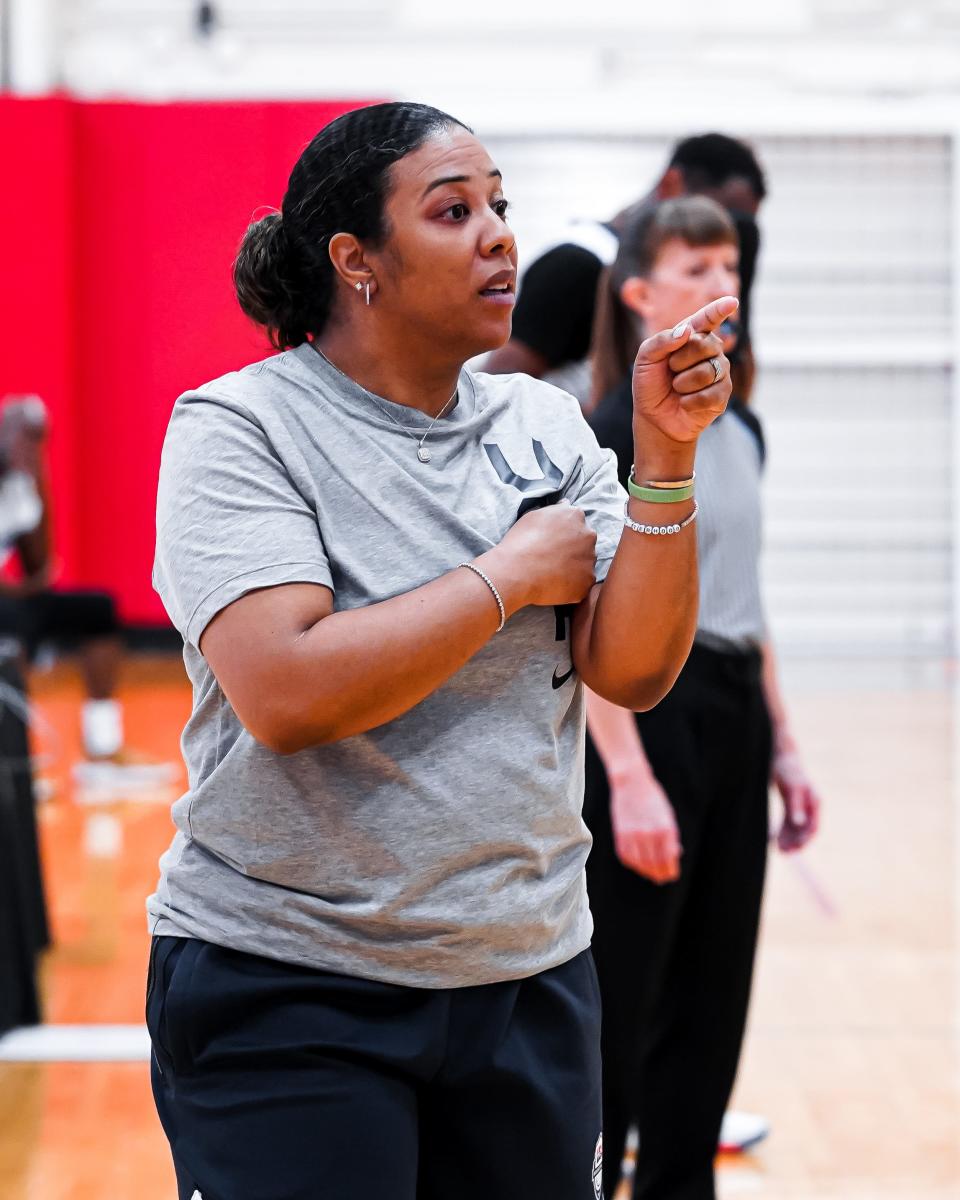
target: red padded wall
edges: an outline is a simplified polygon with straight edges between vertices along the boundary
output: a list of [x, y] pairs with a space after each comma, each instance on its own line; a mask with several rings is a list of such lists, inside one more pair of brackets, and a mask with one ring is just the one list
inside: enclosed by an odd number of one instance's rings
[[0, 99], [0, 163], [4, 164], [0, 192], [0, 229], [4, 261], [0, 291], [0, 393], [37, 393], [44, 398], [52, 417], [50, 464], [55, 489], [54, 536], [65, 579], [76, 578], [76, 432], [74, 399], [76, 320], [73, 301], [74, 283], [73, 231], [75, 174], [74, 153], [74, 106], [66, 99], [33, 100]]
[[162, 105], [84, 103], [58, 99], [32, 103], [0, 101], [0, 136], [9, 187], [1, 202], [8, 247], [7, 287], [2, 289], [4, 348], [0, 361], [0, 391], [37, 391], [50, 403], [56, 421], [52, 452], [59, 551], [66, 581], [113, 590], [128, 621], [149, 624], [166, 621], [151, 585], [156, 477], [163, 435], [173, 401], [185, 389], [271, 352], [264, 339], [241, 315], [232, 296], [229, 267], [245, 226], [258, 209], [279, 204], [291, 165], [314, 132], [354, 103], [190, 103]]

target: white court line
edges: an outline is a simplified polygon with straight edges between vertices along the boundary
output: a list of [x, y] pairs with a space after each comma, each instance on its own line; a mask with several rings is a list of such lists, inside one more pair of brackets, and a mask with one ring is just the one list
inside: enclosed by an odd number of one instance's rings
[[148, 1062], [150, 1057], [150, 1041], [145, 1025], [42, 1025], [17, 1029], [0, 1038], [0, 1062], [51, 1062], [62, 1061], [85, 1062]]

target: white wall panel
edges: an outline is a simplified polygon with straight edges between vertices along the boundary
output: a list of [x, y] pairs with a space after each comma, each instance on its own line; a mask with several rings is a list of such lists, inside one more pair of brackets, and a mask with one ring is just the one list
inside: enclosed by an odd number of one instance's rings
[[[950, 271], [951, 141], [940, 137], [841, 137], [792, 135], [757, 139], [756, 146], [769, 176], [770, 194], [762, 212], [763, 246], [754, 304], [755, 343], [760, 367], [756, 404], [767, 429], [771, 453], [766, 487], [767, 543], [765, 574], [771, 624], [780, 642], [795, 650], [946, 652], [950, 649], [952, 585], [951, 275]], [[567, 217], [577, 214], [603, 218], [647, 189], [663, 166], [670, 142], [662, 138], [493, 138], [488, 140], [516, 208], [512, 218], [525, 262], [557, 235]], [[922, 487], [907, 487], [907, 479], [922, 479]]]

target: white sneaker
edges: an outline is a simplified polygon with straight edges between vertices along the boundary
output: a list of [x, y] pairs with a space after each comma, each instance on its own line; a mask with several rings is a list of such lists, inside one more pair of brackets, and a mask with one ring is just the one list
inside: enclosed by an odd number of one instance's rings
[[767, 1138], [770, 1132], [770, 1123], [760, 1115], [736, 1111], [727, 1111], [723, 1119], [718, 1148], [721, 1153], [741, 1153], [750, 1149]]

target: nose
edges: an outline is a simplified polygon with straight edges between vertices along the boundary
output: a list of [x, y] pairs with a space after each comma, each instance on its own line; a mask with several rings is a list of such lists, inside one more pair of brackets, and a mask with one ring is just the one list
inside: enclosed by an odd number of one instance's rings
[[489, 208], [480, 233], [480, 246], [481, 254], [485, 257], [493, 257], [504, 254], [509, 255], [514, 251], [516, 244], [514, 235], [506, 221], [493, 210]]

